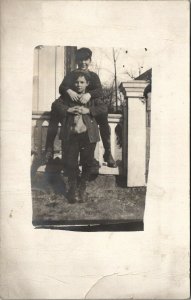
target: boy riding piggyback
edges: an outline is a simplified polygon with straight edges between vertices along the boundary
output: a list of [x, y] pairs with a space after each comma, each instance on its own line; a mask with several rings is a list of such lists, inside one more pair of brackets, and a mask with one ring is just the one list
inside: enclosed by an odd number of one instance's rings
[[[101, 83], [99, 78], [97, 74], [89, 70], [89, 67], [91, 63], [92, 51], [88, 48], [81, 48], [77, 50], [76, 57], [76, 61], [78, 66], [77, 70], [86, 71], [89, 75], [89, 83], [87, 87], [86, 86], [86, 91], [82, 94], [78, 93], [74, 88], [74, 79], [76, 70], [71, 72], [65, 76], [59, 88], [59, 93], [60, 91], [61, 98], [69, 97], [72, 102], [77, 103], [86, 104], [92, 99], [97, 99], [97, 104], [99, 99], [101, 105], [105, 105], [106, 106], [105, 113], [95, 116], [96, 121], [99, 126], [100, 133], [103, 144], [105, 150], [103, 158], [107, 163], [108, 167], [116, 167], [116, 164], [112, 156], [111, 150], [110, 133], [110, 128], [108, 122], [108, 112], [107, 107], [103, 102], [103, 98], [102, 100], [103, 95]], [[46, 148], [47, 151], [52, 148], [53, 141], [57, 132], [58, 120], [54, 120], [54, 111], [52, 115], [53, 117], [50, 123], [49, 130], [47, 135], [47, 139]], [[57, 114], [59, 115], [59, 110]]]

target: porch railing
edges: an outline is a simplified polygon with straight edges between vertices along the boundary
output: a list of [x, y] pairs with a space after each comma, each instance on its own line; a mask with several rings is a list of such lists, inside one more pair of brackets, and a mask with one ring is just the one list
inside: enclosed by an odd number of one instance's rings
[[[145, 186], [148, 174], [149, 159], [150, 153], [150, 113], [151, 109], [150, 105], [150, 101], [144, 101], [143, 92], [148, 82], [140, 80], [135, 81], [129, 81], [121, 84], [120, 89], [124, 97], [124, 105], [122, 114], [109, 114], [108, 119], [111, 130], [111, 148], [114, 158], [117, 162], [117, 168], [108, 168], [106, 164], [103, 160], [104, 149], [101, 141], [97, 144], [95, 152], [95, 158], [100, 162], [101, 166], [99, 170], [99, 174], [105, 174], [122, 175], [127, 177], [127, 187]], [[47, 129], [50, 117], [49, 112], [33, 112], [32, 119], [32, 153], [40, 160], [42, 157], [45, 146]], [[55, 156], [61, 156], [61, 144], [57, 136], [55, 142]]]
[[[125, 166], [123, 166], [123, 158], [122, 160], [123, 152], [122, 142], [123, 136], [123, 118], [122, 114], [108, 114], [108, 121], [111, 131], [111, 150], [114, 157], [117, 163], [117, 168], [108, 168], [106, 164], [103, 159], [104, 150], [103, 145], [101, 140], [97, 144], [95, 151], [95, 158], [100, 162], [99, 174], [125, 175]], [[45, 147], [47, 131], [48, 126], [50, 118], [50, 112], [33, 112], [32, 117], [32, 153], [34, 153], [39, 160], [42, 159], [43, 153], [45, 151]], [[54, 149], [55, 152], [54, 157], [61, 157], [61, 143], [58, 138], [60, 127], [59, 125], [58, 133], [55, 140], [55, 144]], [[39, 169], [43, 171], [43, 168]]]

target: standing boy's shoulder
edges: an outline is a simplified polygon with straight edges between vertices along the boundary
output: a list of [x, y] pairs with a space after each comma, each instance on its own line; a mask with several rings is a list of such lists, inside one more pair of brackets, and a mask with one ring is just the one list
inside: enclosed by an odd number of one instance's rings
[[97, 75], [98, 74], [90, 70], [88, 70], [89, 73], [91, 78], [93, 79], [96, 78], [96, 79], [100, 77]]

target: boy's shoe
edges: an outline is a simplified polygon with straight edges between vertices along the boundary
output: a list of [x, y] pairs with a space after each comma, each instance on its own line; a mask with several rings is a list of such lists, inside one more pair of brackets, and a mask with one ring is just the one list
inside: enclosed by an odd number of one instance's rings
[[[92, 168], [100, 168], [101, 166], [100, 162], [94, 158], [92, 162]], [[82, 166], [82, 162], [80, 161], [79, 165]]]
[[103, 156], [105, 162], [107, 162], [107, 166], [112, 168], [116, 168], [117, 166], [116, 162], [115, 161], [112, 156], [111, 152], [109, 151], [110, 152], [105, 152]]

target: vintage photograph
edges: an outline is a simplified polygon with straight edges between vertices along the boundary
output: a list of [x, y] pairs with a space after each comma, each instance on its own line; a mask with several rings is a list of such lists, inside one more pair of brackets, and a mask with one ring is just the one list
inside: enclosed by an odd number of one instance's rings
[[135, 50], [127, 48], [103, 48], [84, 46], [52, 46], [38, 45], [34, 50], [33, 95], [32, 122], [31, 177], [33, 217], [32, 224], [38, 228], [48, 227], [59, 228], [66, 225], [92, 228], [96, 226], [107, 229], [117, 225], [118, 230], [145, 230], [143, 225], [147, 181], [149, 169], [151, 110], [152, 68], [148, 48], [143, 48]]
[[98, 299], [190, 299], [190, 251], [189, 138], [190, 67], [189, 2], [180, 0], [154, 1], [122, 1], [2, 0], [0, 4], [1, 12], [1, 129], [1, 164], [1, 198], [0, 217], [1, 221], [0, 272], [0, 294], [2, 299], [59, 299]]

